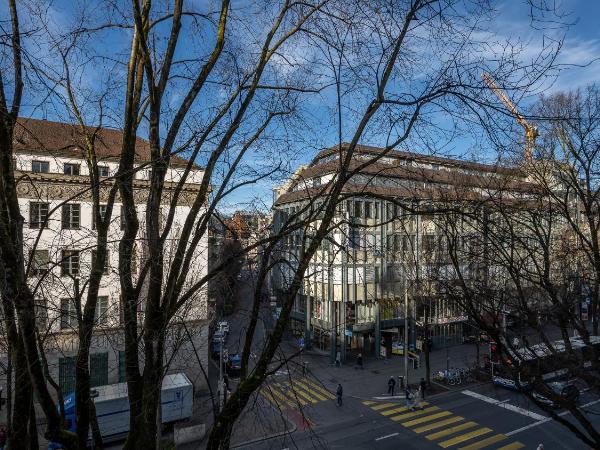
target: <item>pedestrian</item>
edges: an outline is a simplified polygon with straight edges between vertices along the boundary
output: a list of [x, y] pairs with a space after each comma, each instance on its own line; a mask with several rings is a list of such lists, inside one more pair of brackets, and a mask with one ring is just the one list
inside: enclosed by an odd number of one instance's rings
[[335, 363], [336, 367], [341, 367], [341, 353], [339, 350], [336, 354], [336, 356]]
[[415, 399], [414, 409], [422, 409], [424, 408], [422, 404], [423, 398], [423, 392], [421, 386], [419, 386], [419, 387], [416, 394]]
[[5, 446], [7, 441], [8, 433], [7, 429], [5, 425], [1, 425], [3, 426], [0, 426], [0, 450], [4, 450]]
[[359, 353], [357, 359], [357, 366], [361, 369], [363, 369], [363, 360], [362, 353]]
[[421, 378], [420, 385], [421, 392], [423, 401], [425, 400], [425, 396], [427, 385], [426, 380], [425, 382], [424, 378]]
[[406, 407], [409, 410], [413, 410], [412, 403], [411, 404], [412, 393], [408, 384], [407, 384], [405, 389]]
[[394, 391], [396, 383], [396, 382], [393, 376], [392, 375], [388, 381], [388, 394], [391, 394], [389, 395], [394, 396]]
[[338, 406], [342, 406], [343, 387], [342, 386], [339, 382], [337, 388], [336, 392], [337, 400], [337, 404]]

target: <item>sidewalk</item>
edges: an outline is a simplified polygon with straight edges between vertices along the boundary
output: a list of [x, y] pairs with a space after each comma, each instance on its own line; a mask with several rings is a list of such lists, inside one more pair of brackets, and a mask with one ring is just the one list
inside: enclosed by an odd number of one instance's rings
[[[364, 358], [362, 370], [355, 366], [355, 359], [347, 360], [340, 369], [330, 362], [330, 356], [328, 352], [310, 349], [303, 352], [302, 361], [308, 363], [308, 371], [315, 378], [323, 383], [328, 389], [335, 391], [338, 382], [344, 387], [344, 395], [365, 399], [387, 395], [387, 382], [392, 375], [397, 381], [399, 376], [404, 376], [404, 358], [400, 356], [394, 356], [388, 359]], [[445, 370], [447, 365], [452, 368], [474, 367], [476, 359], [476, 349], [474, 344], [461, 344], [452, 347], [435, 349], [430, 355], [430, 361], [432, 378], [437, 371]], [[415, 386], [425, 375], [425, 366], [423, 357], [419, 368], [414, 370], [409, 360], [409, 383]], [[281, 344], [286, 352], [296, 351], [298, 347], [292, 342], [286, 342]], [[480, 359], [487, 351], [487, 346], [481, 345], [480, 350]], [[464, 385], [443, 387], [449, 390], [454, 389], [464, 389]], [[296, 358], [297, 370], [301, 371], [300, 359]], [[401, 395], [397, 384], [396, 393]]]

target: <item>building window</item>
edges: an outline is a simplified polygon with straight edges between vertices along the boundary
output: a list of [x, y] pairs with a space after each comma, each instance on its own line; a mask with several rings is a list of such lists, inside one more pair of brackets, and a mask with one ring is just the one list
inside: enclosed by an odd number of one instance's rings
[[37, 173], [48, 173], [49, 171], [49, 163], [50, 162], [46, 161], [33, 160], [31, 164], [32, 169], [32, 172]]
[[48, 311], [46, 301], [45, 299], [35, 299], [34, 302], [36, 321], [36, 325], [39, 331], [45, 330], [48, 322]]
[[372, 218], [372, 203], [370, 202], [365, 202], [364, 205], [365, 217], [368, 218]]
[[75, 388], [75, 373], [76, 357], [64, 357], [59, 359], [59, 385], [63, 395], [65, 396], [69, 394], [74, 392]]
[[79, 274], [80, 250], [62, 250], [61, 269], [61, 276], [76, 276]]
[[107, 385], [108, 383], [108, 353], [104, 352], [105, 353], [95, 353], [90, 355], [90, 385], [91, 387]]
[[77, 317], [74, 300], [70, 298], [61, 299], [60, 322], [60, 329], [69, 329], [77, 327]]
[[108, 317], [108, 296], [98, 296], [97, 299], [94, 318], [94, 321], [96, 325], [106, 324]]
[[[107, 205], [102, 204], [98, 205], [98, 210], [101, 218], [103, 221], [106, 216]], [[92, 224], [93, 230], [97, 228], [96, 212], [96, 208], [95, 205], [93, 209], [92, 220]]]
[[66, 175], [80, 175], [80, 164], [64, 163], [63, 173]]
[[42, 228], [47, 228], [47, 222], [49, 211], [49, 203], [30, 202], [29, 207], [30, 217], [29, 224], [30, 228], [38, 229]]
[[360, 201], [355, 201], [354, 204], [354, 217], [360, 218], [361, 216], [362, 218], [362, 202]]
[[49, 250], [36, 250], [30, 255], [31, 259], [30, 276], [38, 276], [43, 275], [47, 273], [49, 269]]
[[108, 166], [103, 165], [99, 165], [98, 168], [98, 173], [100, 177], [106, 177], [110, 176], [110, 171]]
[[66, 204], [62, 206], [62, 229], [79, 229], [80, 225], [80, 204]]
[[[106, 253], [105, 262], [103, 270], [104, 275], [109, 273], [109, 253], [107, 249]], [[93, 265], [93, 262], [96, 260], [97, 256], [97, 250], [92, 250], [92, 261], [91, 265]]]

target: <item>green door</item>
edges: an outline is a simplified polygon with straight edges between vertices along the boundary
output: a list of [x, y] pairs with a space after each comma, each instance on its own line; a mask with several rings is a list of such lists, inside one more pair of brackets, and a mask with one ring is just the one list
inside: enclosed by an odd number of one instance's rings
[[59, 358], [59, 384], [62, 392], [64, 396], [74, 392], [75, 390], [75, 371], [76, 357], [65, 357], [63, 358]]
[[90, 383], [91, 387], [104, 385], [108, 385], [108, 353], [96, 353], [90, 355]]

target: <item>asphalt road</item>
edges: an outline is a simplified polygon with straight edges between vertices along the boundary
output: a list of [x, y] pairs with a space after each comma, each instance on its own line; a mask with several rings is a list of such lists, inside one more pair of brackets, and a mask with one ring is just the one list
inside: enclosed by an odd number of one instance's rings
[[[311, 448], [346, 449], [409, 449], [462, 448], [470, 450], [484, 449], [497, 450], [535, 449], [542, 442], [545, 449], [582, 449], [586, 446], [563, 426], [551, 420], [541, 411], [519, 394], [489, 385], [478, 385], [439, 395], [427, 400], [424, 410], [406, 411], [404, 399], [396, 398], [388, 401], [353, 397], [346, 398], [342, 406], [338, 408], [333, 400], [318, 402], [302, 410], [312, 423], [306, 430], [301, 427], [294, 433], [241, 447], [245, 449], [307, 449]], [[584, 392], [580, 401], [591, 412], [600, 407], [600, 399]], [[600, 417], [590, 414], [591, 420], [595, 425], [600, 426]], [[564, 418], [570, 418], [568, 414], [562, 412]]]

